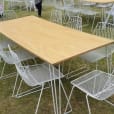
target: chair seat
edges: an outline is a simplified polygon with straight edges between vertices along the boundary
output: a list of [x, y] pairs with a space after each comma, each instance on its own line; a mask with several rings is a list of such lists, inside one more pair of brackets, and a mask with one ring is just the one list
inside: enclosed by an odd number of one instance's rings
[[[42, 64], [41, 64], [30, 66], [29, 65], [26, 69], [26, 73], [28, 73], [29, 79], [30, 80], [24, 80], [28, 86], [32, 86], [41, 85], [43, 83], [48, 82], [55, 79], [59, 79], [59, 71], [55, 68], [54, 67], [54, 72], [55, 72], [53, 77], [50, 77], [49, 66], [48, 64], [44, 63]], [[61, 72], [60, 75], [61, 78], [64, 76]], [[31, 79], [29, 78], [31, 77]], [[30, 75], [31, 73], [31, 76]]]
[[106, 11], [106, 15], [107, 14], [114, 16], [114, 11]]
[[111, 96], [114, 92], [114, 75], [112, 75], [108, 73], [98, 70], [94, 70], [90, 72], [89, 73], [82, 76], [77, 79], [74, 80], [70, 83], [74, 86], [78, 88], [90, 96], [98, 100], [104, 100]]
[[97, 61], [105, 57], [106, 57], [106, 52], [102, 51], [100, 52], [99, 48], [98, 50], [95, 50], [84, 54], [80, 56], [81, 58], [87, 61], [92, 63]]

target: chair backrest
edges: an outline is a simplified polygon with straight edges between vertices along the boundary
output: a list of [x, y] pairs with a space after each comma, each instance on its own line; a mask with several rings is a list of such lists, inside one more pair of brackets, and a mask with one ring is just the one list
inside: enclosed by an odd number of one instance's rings
[[4, 0], [0, 0], [0, 15], [3, 15], [4, 11]]
[[12, 58], [10, 53], [8, 49], [8, 44], [10, 44], [14, 49], [17, 45], [15, 43], [7, 39], [2, 39], [4, 40], [0, 42], [0, 55], [6, 63], [11, 64], [13, 64], [13, 62], [11, 58]]
[[17, 18], [16, 12], [13, 10], [6, 10], [5, 12], [4, 10], [3, 21], [5, 20], [8, 20]]
[[5, 62], [9, 64], [13, 64], [12, 56], [11, 55], [9, 51], [7, 50], [0, 50], [0, 55]]
[[114, 4], [113, 4], [110, 10], [109, 12], [108, 10], [108, 14], [105, 20], [105, 23], [108, 23], [110, 16], [113, 14], [114, 10]]
[[105, 38], [114, 39], [114, 24], [102, 22], [98, 22], [95, 28], [93, 33], [98, 36], [105, 37]]
[[12, 57], [12, 59], [15, 65], [18, 72], [21, 77], [25, 82], [28, 86], [33, 86], [37, 83], [35, 79], [34, 80], [34, 75], [33, 77], [29, 69], [29, 65], [25, 66], [23, 66], [17, 54], [13, 51], [9, 45], [8, 44], [9, 51]]
[[62, 24], [62, 11], [58, 10], [52, 10], [51, 13], [50, 17], [50, 21], [58, 24]]
[[67, 26], [73, 29], [78, 29], [76, 30], [82, 31], [82, 18], [79, 16], [69, 16], [68, 23], [67, 21]]
[[63, 3], [65, 7], [74, 7], [74, 0], [63, 0]]

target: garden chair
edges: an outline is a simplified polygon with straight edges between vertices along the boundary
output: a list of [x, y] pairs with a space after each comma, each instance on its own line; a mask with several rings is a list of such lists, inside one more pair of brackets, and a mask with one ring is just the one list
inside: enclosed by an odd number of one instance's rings
[[[114, 51], [114, 44], [113, 44], [109, 45], [110, 46], [100, 48], [86, 53], [80, 56], [81, 58], [89, 62], [97, 62], [98, 60], [102, 60], [101, 59], [106, 57], [107, 59], [108, 56], [112, 56], [112, 54]], [[98, 36], [105, 37], [106, 38], [113, 39], [114, 37], [114, 24], [108, 23], [107, 24], [104, 22], [98, 22], [95, 28], [93, 33]]]
[[82, 76], [72, 81], [71, 82], [72, 86], [71, 93], [70, 92], [69, 100], [66, 106], [65, 113], [63, 114], [67, 114], [68, 103], [69, 103], [74, 89], [75, 87], [77, 88], [86, 94], [86, 100], [89, 114], [91, 114], [91, 111], [89, 103], [88, 96], [93, 98], [97, 100], [104, 101], [108, 102], [107, 103], [112, 105], [113, 106], [114, 106], [113, 102], [112, 104], [109, 100], [106, 100], [114, 94], [114, 74], [113, 76], [114, 70], [113, 70], [111, 74], [105, 72], [100, 70], [94, 70], [90, 72], [86, 74], [85, 74]]
[[5, 40], [1, 41], [0, 46], [0, 57], [4, 60], [4, 64], [1, 72], [0, 79], [5, 79], [16, 75], [14, 75], [15, 73], [15, 72], [7, 74], [4, 74], [5, 70], [6, 64], [12, 64], [10, 65], [14, 64], [11, 58], [10, 52], [9, 52], [8, 48], [8, 44], [10, 44], [12, 48], [15, 48], [15, 51], [18, 55], [21, 61], [26, 61], [30, 59], [34, 59], [37, 57], [35, 55], [31, 54], [22, 48], [18, 48], [16, 44], [13, 42], [7, 39], [3, 39]]
[[[71, 67], [73, 64], [73, 60], [72, 58], [69, 62], [68, 66], [68, 70], [66, 71], [68, 71], [65, 75], [67, 79], [68, 79], [72, 78], [80, 74], [88, 71], [89, 69], [87, 65], [86, 64], [82, 64], [84, 65], [78, 66], [80, 67], [73, 70]], [[77, 30], [82, 31], [82, 18], [79, 16], [70, 16], [69, 14], [66, 24], [66, 26], [72, 29], [73, 29]], [[77, 75], [76, 74], [77, 71]]]
[[92, 7], [96, 5], [95, 3], [91, 2], [89, 2], [81, 0], [80, 2], [80, 6], [81, 10], [80, 9], [80, 14], [84, 15], [86, 18], [85, 22], [84, 20], [83, 22], [83, 26], [90, 24], [90, 20], [92, 17], [92, 24], [91, 29], [92, 31], [95, 23], [96, 16], [100, 13], [91, 8], [92, 5]]
[[107, 9], [110, 9], [108, 8], [112, 7], [112, 3], [106, 3], [102, 4], [104, 3], [100, 3], [96, 5], [96, 7], [101, 9], [101, 20], [102, 22], [106, 20], [107, 19], [106, 15]]
[[52, 10], [50, 16], [50, 21], [55, 23], [63, 25], [62, 24], [62, 11], [58, 10]]
[[35, 4], [34, 0], [24, 0], [26, 7], [27, 11], [32, 11], [32, 8], [35, 12], [36, 10]]
[[114, 6], [113, 4], [109, 11], [106, 11], [107, 16], [108, 15], [106, 19], [105, 18], [105, 22], [109, 22], [109, 19], [111, 15], [112, 17], [112, 22], [114, 25]]
[[[19, 93], [20, 87], [21, 89], [22, 81], [23, 81], [30, 87], [36, 88], [36, 86], [40, 86], [42, 88], [37, 90], [38, 91], [40, 91], [40, 95], [38, 99], [38, 102], [36, 107], [35, 114], [37, 114], [39, 107], [40, 102], [43, 91], [45, 88], [43, 87], [47, 84], [45, 83], [49, 83], [54, 80], [59, 79], [64, 77], [64, 75], [58, 71], [55, 67], [50, 65], [46, 63], [37, 64], [33, 65], [26, 65], [24, 66], [22, 65], [20, 60], [17, 54], [12, 50], [11, 49], [9, 45], [9, 47], [10, 53], [14, 62], [18, 73], [22, 79], [16, 94], [16, 97], [19, 98], [23, 96], [28, 95], [24, 92], [25, 93]], [[65, 92], [62, 82], [60, 81], [61, 86], [66, 97], [68, 99]], [[14, 88], [15, 89], [16, 87], [16, 82]], [[52, 97], [54, 93], [52, 91]], [[18, 74], [16, 79], [17, 80], [18, 78]], [[54, 76], [51, 76], [52, 75]], [[51, 86], [52, 88], [52, 85]]]
[[69, 28], [75, 29], [81, 31], [82, 31], [82, 18], [79, 16], [70, 16], [69, 15], [68, 20], [66, 24], [66, 26], [71, 27]]

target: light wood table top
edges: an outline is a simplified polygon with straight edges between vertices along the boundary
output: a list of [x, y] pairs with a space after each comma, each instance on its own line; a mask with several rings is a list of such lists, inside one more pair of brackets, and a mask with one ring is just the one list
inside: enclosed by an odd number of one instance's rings
[[38, 56], [38, 57], [51, 64], [55, 64], [73, 57], [84, 53], [97, 48], [113, 43], [113, 41], [111, 40], [99, 37], [89, 34], [75, 30], [59, 25], [56, 24], [34, 16], [29, 16], [25, 17], [12, 20], [6, 21], [0, 23], [0, 33], [4, 34], [6, 36], [10, 39], [29, 51]]
[[114, 0], [84, 0], [86, 1], [98, 3], [109, 3], [114, 2]]

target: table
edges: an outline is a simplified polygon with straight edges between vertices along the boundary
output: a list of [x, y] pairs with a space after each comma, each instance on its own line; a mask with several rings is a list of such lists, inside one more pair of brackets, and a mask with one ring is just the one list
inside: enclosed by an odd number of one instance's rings
[[86, 1], [99, 3], [107, 3], [114, 2], [114, 0], [84, 0]]
[[89, 51], [103, 46], [113, 42], [112, 40], [105, 39], [97, 36], [82, 32], [70, 29], [70, 28], [65, 27], [58, 25], [54, 23], [49, 22], [43, 19], [38, 18], [34, 16], [29, 16], [21, 18], [2, 22], [0, 24], [0, 32], [2, 33], [15, 42], [24, 48], [38, 56], [38, 57], [51, 64], [55, 64], [73, 57], [84, 53]]
[[[53, 66], [55, 64], [59, 64], [58, 67], [59, 72], [61, 70], [60, 65], [59, 63], [66, 60], [79, 55], [98, 48], [114, 43], [112, 40], [107, 39], [103, 38], [93, 35], [75, 30], [52, 23], [40, 18], [33, 16], [29, 16], [21, 18], [20, 18], [2, 22], [0, 24], [0, 33], [4, 34], [6, 36], [10, 39], [18, 44], [32, 53], [36, 55], [43, 60], [49, 63], [49, 68]], [[61, 85], [62, 87], [60, 78], [59, 81], [59, 97], [58, 95], [59, 103], [57, 99], [56, 88], [56, 84], [51, 82], [52, 88], [52, 93], [54, 93], [53, 99], [54, 107], [54, 113], [57, 114], [61, 114]], [[53, 76], [53, 74], [50, 74], [50, 76]], [[68, 100], [68, 97], [65, 98]], [[63, 90], [65, 94], [65, 90]], [[59, 75], [60, 77], [60, 72]]]

